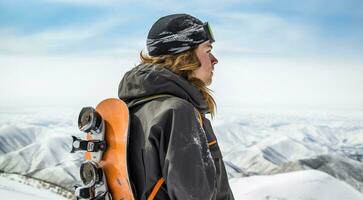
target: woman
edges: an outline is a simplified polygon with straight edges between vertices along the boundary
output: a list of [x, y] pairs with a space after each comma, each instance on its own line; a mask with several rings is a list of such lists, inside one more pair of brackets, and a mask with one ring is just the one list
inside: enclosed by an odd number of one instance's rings
[[130, 111], [130, 131], [128, 155], [128, 163], [130, 179], [136, 199], [173, 199], [184, 200], [201, 199], [205, 200], [213, 199], [222, 200], [234, 199], [229, 184], [221, 153], [209, 120], [205, 118], [205, 114], [209, 113], [213, 116], [215, 112], [215, 103], [207, 87], [212, 81], [214, 66], [218, 61], [211, 52], [214, 39], [207, 23], [203, 23], [195, 17], [185, 14], [175, 14], [160, 18], [152, 27], [149, 32], [147, 42], [148, 55], [140, 54], [142, 63], [125, 74], [119, 86], [119, 97], [128, 104]]

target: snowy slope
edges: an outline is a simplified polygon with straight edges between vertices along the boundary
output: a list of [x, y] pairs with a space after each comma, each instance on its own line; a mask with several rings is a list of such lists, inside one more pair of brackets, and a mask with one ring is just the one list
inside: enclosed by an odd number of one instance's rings
[[305, 171], [301, 171], [269, 176], [257, 176], [242, 178], [232, 179], [230, 183], [236, 199], [243, 200], [344, 200], [363, 200], [363, 194], [357, 191], [349, 185], [332, 177], [325, 173], [314, 170], [307, 170]]
[[314, 158], [304, 159], [287, 163], [281, 166], [275, 170], [271, 171], [270, 174], [282, 173], [286, 172], [302, 170], [310, 169], [314, 169], [322, 171], [327, 173], [349, 184], [354, 187], [359, 191], [363, 193], [363, 175], [362, 171], [363, 167], [363, 163], [341, 156], [337, 155], [321, 155]]
[[[236, 200], [340, 200], [344, 199], [351, 200], [363, 200], [363, 194], [358, 192], [353, 188], [347, 184], [336, 179], [322, 172], [314, 170], [307, 170], [305, 171], [301, 171], [270, 176], [257, 176], [242, 178], [236, 178], [229, 180]], [[46, 190], [39, 185], [29, 184], [32, 180], [27, 180], [30, 182], [19, 182], [19, 178], [0, 177], [0, 194], [3, 199], [21, 200], [25, 199], [30, 200], [64, 200], [69, 199], [48, 190]]]
[[28, 179], [27, 182], [22, 181], [18, 176], [0, 176], [0, 193], [1, 199], [14, 200], [67, 200], [70, 198], [67, 198], [49, 190], [49, 189], [50, 188], [46, 189], [40, 184], [29, 184], [35, 181], [33, 181]]

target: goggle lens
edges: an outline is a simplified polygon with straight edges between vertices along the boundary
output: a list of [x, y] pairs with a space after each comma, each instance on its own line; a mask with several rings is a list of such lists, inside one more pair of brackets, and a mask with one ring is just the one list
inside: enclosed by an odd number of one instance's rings
[[208, 22], [205, 22], [203, 26], [204, 29], [210, 42], [211, 43], [215, 42], [214, 36], [212, 31], [211, 27], [210, 27]]

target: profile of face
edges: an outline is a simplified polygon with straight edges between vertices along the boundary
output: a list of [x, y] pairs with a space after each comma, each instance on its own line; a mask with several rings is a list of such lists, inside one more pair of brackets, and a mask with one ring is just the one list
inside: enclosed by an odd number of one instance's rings
[[216, 57], [211, 53], [212, 48], [213, 48], [210, 42], [206, 41], [198, 46], [195, 50], [196, 55], [199, 60], [201, 64], [201, 65], [198, 69], [194, 71], [194, 77], [195, 77], [201, 80], [208, 86], [212, 83], [212, 79], [213, 75], [214, 65], [218, 63], [218, 61]]

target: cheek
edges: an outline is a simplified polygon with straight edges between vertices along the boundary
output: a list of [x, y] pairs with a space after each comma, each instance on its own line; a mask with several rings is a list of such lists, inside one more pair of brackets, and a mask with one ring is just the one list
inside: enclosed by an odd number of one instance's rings
[[211, 67], [211, 63], [210, 59], [208, 55], [203, 55], [203, 58], [202, 56], [200, 61], [202, 66], [200, 67], [204, 68], [205, 71], [208, 71]]

